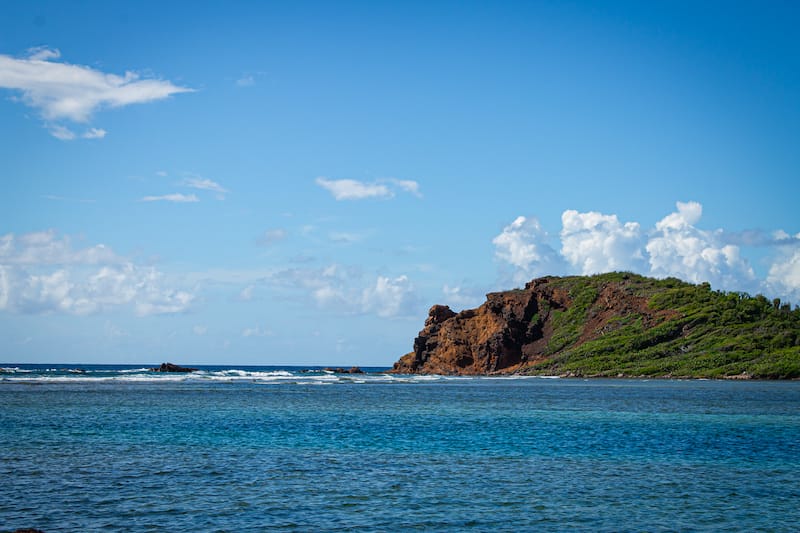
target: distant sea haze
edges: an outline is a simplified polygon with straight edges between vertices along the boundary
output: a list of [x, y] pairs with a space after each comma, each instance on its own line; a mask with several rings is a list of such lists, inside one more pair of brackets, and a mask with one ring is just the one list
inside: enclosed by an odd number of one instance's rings
[[46, 531], [241, 530], [452, 530], [559, 531], [756, 530], [793, 531], [800, 522], [800, 381], [764, 382], [486, 377], [407, 376], [371, 372], [351, 375], [293, 367], [203, 367], [191, 374], [156, 373], [146, 369], [114, 366], [59, 367], [5, 364], [0, 377], [0, 520], [3, 530], [33, 527]]

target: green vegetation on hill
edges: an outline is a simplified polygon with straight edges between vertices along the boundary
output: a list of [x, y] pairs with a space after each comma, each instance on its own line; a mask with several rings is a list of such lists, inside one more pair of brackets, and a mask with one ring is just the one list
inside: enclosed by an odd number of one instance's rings
[[[536, 374], [566, 374], [586, 376], [658, 376], [717, 377], [746, 376], [756, 378], [783, 379], [800, 377], [800, 308], [791, 309], [791, 304], [743, 293], [714, 291], [707, 282], [696, 286], [673, 278], [658, 280], [627, 273], [611, 273], [602, 275], [550, 278], [550, 286], [568, 291], [572, 303], [565, 310], [547, 310], [552, 328], [544, 358], [525, 368], [522, 372]], [[615, 285], [626, 295], [646, 299], [647, 309], [632, 309], [603, 318], [597, 331], [587, 331], [587, 324], [605, 309], [598, 297], [609, 284]]]

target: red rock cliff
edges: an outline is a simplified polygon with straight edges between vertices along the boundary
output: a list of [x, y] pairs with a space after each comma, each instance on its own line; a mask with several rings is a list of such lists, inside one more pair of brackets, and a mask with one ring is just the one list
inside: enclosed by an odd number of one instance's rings
[[[436, 305], [431, 308], [424, 327], [415, 340], [413, 352], [405, 355], [394, 365], [393, 372], [400, 373], [451, 374], [477, 374], [510, 373], [552, 356], [553, 345], [548, 346], [553, 335], [553, 313], [566, 310], [573, 304], [567, 290], [552, 282], [561, 278], [545, 277], [531, 281], [522, 289], [488, 294], [486, 302], [477, 308], [456, 313], [446, 306]], [[652, 311], [648, 307], [646, 298], [633, 295], [626, 287], [626, 281], [607, 283], [598, 292], [585, 318], [580, 336], [571, 344], [574, 346], [603, 334], [605, 328], [614, 327], [608, 320], [635, 312], [651, 325], [668, 318], [668, 313]]]

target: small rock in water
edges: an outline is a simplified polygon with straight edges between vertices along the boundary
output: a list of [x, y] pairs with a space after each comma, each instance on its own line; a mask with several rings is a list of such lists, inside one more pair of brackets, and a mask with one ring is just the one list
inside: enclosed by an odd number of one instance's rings
[[148, 369], [151, 371], [158, 372], [181, 372], [185, 373], [198, 371], [194, 368], [184, 367], [167, 362], [166, 362], [157, 367]]
[[329, 367], [323, 368], [323, 371], [334, 372], [332, 373], [349, 374], [362, 374], [365, 372], [357, 366], [354, 366], [349, 369], [346, 369], [342, 367]]

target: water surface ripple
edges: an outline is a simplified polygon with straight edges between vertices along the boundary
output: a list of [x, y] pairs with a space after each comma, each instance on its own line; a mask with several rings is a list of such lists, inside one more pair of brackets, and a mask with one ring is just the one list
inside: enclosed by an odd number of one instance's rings
[[663, 531], [688, 530], [793, 531], [800, 522], [800, 382], [775, 382], [400, 378], [377, 374], [360, 377], [282, 369], [240, 370], [244, 372], [282, 372], [281, 379], [114, 379], [112, 371], [93, 380], [82, 374], [61, 379], [10, 379], [25, 370], [17, 367], [0, 378], [0, 531], [32, 526], [48, 531], [97, 530], [340, 530], [520, 530]]

